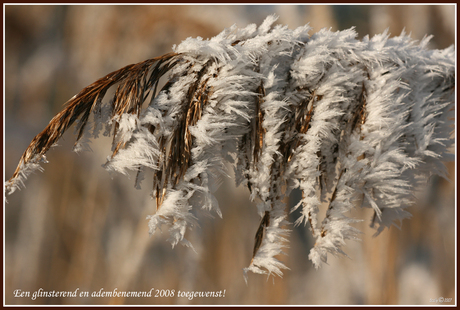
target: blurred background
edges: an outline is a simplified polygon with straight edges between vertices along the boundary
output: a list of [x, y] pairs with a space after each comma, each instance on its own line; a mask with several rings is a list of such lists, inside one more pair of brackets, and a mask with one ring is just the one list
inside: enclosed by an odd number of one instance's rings
[[[187, 235], [198, 253], [182, 246], [171, 249], [166, 232], [149, 237], [146, 216], [154, 213], [155, 205], [149, 196], [151, 183], [146, 179], [141, 190], [134, 189], [134, 178], [109, 174], [101, 167], [110, 151], [110, 140], [98, 139], [91, 144], [93, 151], [76, 154], [71, 151], [75, 138], [71, 129], [48, 155], [49, 164], [44, 165], [45, 172], [30, 176], [24, 189], [7, 197], [8, 203], [4, 206], [5, 292], [4, 303], [9, 304], [245, 304], [253, 305], [270, 304], [316, 305], [321, 304], [435, 304], [429, 300], [441, 297], [456, 299], [454, 163], [447, 163], [450, 180], [433, 177], [417, 195], [417, 203], [408, 209], [414, 217], [403, 222], [400, 231], [395, 226], [375, 238], [369, 224], [372, 214], [364, 210], [354, 210], [352, 216], [365, 220], [355, 226], [363, 232], [361, 242], [348, 241], [344, 250], [351, 259], [328, 256], [328, 264], [316, 271], [307, 258], [314, 241], [305, 227], [293, 228], [287, 255], [279, 258], [289, 267], [282, 278], [269, 279], [265, 276], [250, 274], [248, 287], [244, 282], [242, 269], [250, 264], [254, 237], [260, 220], [254, 204], [249, 202], [247, 188], [236, 188], [232, 179], [225, 180], [217, 193], [224, 219], [200, 217], [200, 226]], [[191, 36], [211, 37], [233, 24], [243, 27], [250, 23], [260, 24], [268, 14], [279, 14], [279, 22], [293, 28], [310, 23], [313, 33], [324, 27], [341, 30], [355, 26], [360, 37], [382, 33], [387, 27], [392, 35], [399, 35], [404, 28], [414, 39], [421, 40], [426, 33], [435, 35], [429, 48], [445, 48], [455, 43], [455, 9], [454, 5], [338, 6], [263, 5], [203, 6], [123, 6], [5, 5], [4, 10], [5, 23], [4, 181], [12, 175], [21, 155], [35, 135], [41, 131], [69, 98], [97, 79], [128, 64], [139, 62], [171, 51], [172, 46]], [[33, 292], [41, 288], [47, 291], [113, 291], [148, 291], [153, 288], [188, 291], [226, 291], [223, 298], [85, 298], [13, 298], [13, 291], [17, 289]]]

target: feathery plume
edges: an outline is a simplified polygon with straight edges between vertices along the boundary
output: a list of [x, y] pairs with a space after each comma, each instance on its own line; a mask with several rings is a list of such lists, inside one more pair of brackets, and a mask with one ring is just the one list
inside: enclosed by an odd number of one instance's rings
[[[327, 261], [327, 254], [345, 255], [342, 248], [347, 239], [357, 239], [360, 232], [352, 226], [357, 220], [350, 217], [349, 211], [359, 202], [375, 212], [370, 224], [376, 227], [376, 234], [410, 215], [405, 209], [412, 204], [412, 191], [430, 174], [446, 175], [441, 161], [450, 159], [455, 83], [454, 47], [433, 51], [426, 48], [429, 37], [417, 44], [404, 33], [391, 39], [387, 33], [357, 41], [354, 29], [334, 32], [324, 29], [310, 36], [308, 25], [292, 30], [276, 24], [276, 16], [269, 16], [260, 26], [250, 25], [242, 29], [232, 26], [210, 40], [188, 38], [173, 48], [174, 52], [122, 68], [94, 82], [68, 101], [64, 110], [56, 115], [45, 129], [35, 137], [20, 159], [18, 167], [4, 188], [9, 195], [21, 187], [29, 173], [40, 168], [46, 153], [75, 122], [78, 137], [74, 150], [83, 150], [89, 137], [97, 138], [102, 129], [113, 138], [111, 154], [104, 166], [108, 170], [126, 174], [129, 170], [137, 173], [135, 186], [139, 187], [149, 171], [153, 173], [153, 194], [157, 211], [147, 219], [151, 234], [164, 225], [168, 226], [172, 246], [180, 243], [191, 246], [185, 237], [187, 230], [198, 224], [193, 209], [200, 208], [223, 215], [213, 194], [222, 177], [227, 175], [225, 163], [231, 164], [235, 170], [236, 182], [248, 187], [251, 200], [258, 200], [257, 207], [261, 220], [256, 231], [252, 259], [245, 271], [281, 276], [286, 266], [277, 258], [287, 246], [289, 230], [288, 213], [300, 208], [302, 213], [295, 223], [308, 225], [316, 243], [308, 256], [317, 268]], [[302, 200], [291, 210], [287, 209], [284, 198], [295, 188], [302, 190]], [[327, 203], [326, 217], [320, 222], [319, 212], [322, 201]], [[110, 87], [116, 87], [113, 98], [103, 101]], [[159, 79], [167, 75], [167, 83], [159, 90]]]

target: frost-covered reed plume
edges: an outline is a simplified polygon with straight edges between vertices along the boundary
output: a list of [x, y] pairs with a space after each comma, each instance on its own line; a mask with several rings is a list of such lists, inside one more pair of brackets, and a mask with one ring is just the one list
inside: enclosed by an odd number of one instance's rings
[[[153, 173], [153, 196], [156, 202], [156, 212], [148, 218], [151, 235], [162, 225], [168, 226], [172, 245], [179, 243], [191, 246], [185, 237], [187, 230], [196, 224], [195, 207], [222, 215], [213, 192], [228, 163], [234, 167], [237, 183], [249, 187], [251, 200], [256, 201], [261, 220], [256, 233], [252, 259], [245, 271], [281, 275], [286, 266], [276, 258], [287, 244], [288, 226], [285, 198], [295, 188], [302, 190], [302, 199], [293, 209], [301, 208], [301, 215], [294, 224], [307, 224], [316, 242], [309, 256], [317, 268], [330, 254], [341, 254], [346, 239], [354, 239], [359, 232], [351, 226], [356, 220], [349, 217], [349, 211], [356, 205], [373, 209], [372, 225], [378, 232], [411, 215], [405, 210], [412, 202], [412, 190], [431, 174], [445, 175], [442, 160], [448, 160], [452, 140], [455, 83], [454, 46], [443, 50], [426, 49], [429, 37], [417, 43], [404, 34], [390, 39], [387, 33], [357, 41], [354, 29], [335, 32], [324, 29], [311, 35], [308, 25], [293, 30], [281, 25], [273, 26], [276, 17], [270, 15], [260, 26], [250, 25], [241, 29], [233, 26], [211, 39], [189, 38], [173, 48], [174, 52], [122, 68], [94, 82], [68, 101], [67, 105], [31, 143], [23, 155], [13, 176], [6, 184], [6, 192], [11, 193], [21, 186], [27, 175], [45, 160], [45, 154], [75, 121], [77, 128], [76, 150], [85, 148], [84, 141], [101, 134], [113, 136], [112, 152], [104, 166], [108, 170], [127, 174], [131, 169], [137, 173], [136, 187], [140, 186], [146, 172]], [[317, 218], [321, 202], [328, 204], [324, 220]], [[111, 86], [116, 86], [112, 100], [102, 101]], [[167, 76], [167, 83], [159, 90], [159, 79]]]

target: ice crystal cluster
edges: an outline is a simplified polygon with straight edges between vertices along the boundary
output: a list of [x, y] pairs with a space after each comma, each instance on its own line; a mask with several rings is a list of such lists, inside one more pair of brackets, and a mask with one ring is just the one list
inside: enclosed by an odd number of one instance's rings
[[[327, 259], [327, 254], [341, 254], [345, 240], [357, 238], [358, 231], [352, 226], [357, 220], [349, 217], [349, 211], [356, 206], [374, 209], [372, 224], [378, 232], [411, 215], [405, 209], [411, 204], [413, 189], [430, 175], [445, 173], [441, 160], [451, 160], [449, 150], [452, 144], [455, 74], [455, 52], [453, 47], [442, 50], [426, 49], [429, 37], [417, 43], [404, 33], [392, 38], [386, 33], [358, 40], [354, 29], [334, 32], [324, 29], [311, 35], [308, 25], [291, 30], [286, 26], [274, 25], [277, 17], [269, 16], [260, 26], [250, 25], [244, 28], [230, 27], [211, 39], [189, 38], [173, 48], [172, 53], [122, 68], [93, 83], [69, 100], [65, 109], [53, 118], [43, 132], [36, 136], [22, 157], [14, 175], [6, 184], [6, 191], [12, 193], [21, 185], [29, 172], [38, 168], [47, 151], [74, 122], [77, 126], [76, 150], [84, 149], [88, 139], [102, 134], [113, 136], [112, 152], [104, 166], [108, 170], [126, 174], [130, 171], [137, 173], [136, 188], [148, 174], [153, 175], [153, 194], [157, 211], [148, 218], [151, 235], [162, 226], [168, 226], [171, 244], [191, 245], [185, 238], [187, 230], [196, 224], [195, 207], [222, 214], [213, 195], [218, 179], [225, 174], [228, 162], [235, 169], [236, 183], [248, 187], [252, 201], [256, 201], [261, 220], [256, 233], [252, 259], [245, 271], [281, 275], [286, 266], [276, 258], [286, 246], [289, 228], [285, 198], [295, 187], [301, 190], [303, 199], [293, 208], [302, 210], [295, 225], [307, 225], [316, 242], [308, 256], [317, 268]], [[320, 203], [328, 205], [324, 219], [318, 219]], [[108, 89], [117, 86], [111, 100], [102, 101]], [[163, 75], [168, 81], [161, 87], [158, 82]]]

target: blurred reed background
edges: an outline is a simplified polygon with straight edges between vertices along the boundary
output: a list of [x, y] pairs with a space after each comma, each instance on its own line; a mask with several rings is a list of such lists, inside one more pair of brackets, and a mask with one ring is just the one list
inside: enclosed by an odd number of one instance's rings
[[[282, 279], [250, 274], [248, 287], [244, 282], [242, 269], [250, 263], [254, 236], [260, 220], [245, 188], [235, 188], [233, 180], [226, 179], [217, 193], [224, 219], [200, 217], [200, 226], [188, 235], [198, 252], [179, 246], [173, 250], [160, 232], [149, 238], [146, 216], [154, 213], [155, 203], [149, 198], [150, 184], [147, 177], [140, 192], [134, 188], [134, 180], [120, 175], [110, 175], [101, 167], [110, 151], [110, 140], [98, 139], [91, 144], [93, 151], [76, 154], [70, 151], [76, 136], [69, 132], [58, 146], [49, 152], [45, 172], [32, 175], [23, 190], [10, 196], [4, 208], [5, 220], [5, 304], [306, 304], [430, 304], [430, 298], [446, 297], [455, 302], [455, 240], [454, 163], [447, 163], [451, 182], [435, 177], [417, 195], [418, 202], [409, 209], [414, 218], [403, 221], [401, 231], [393, 227], [374, 239], [374, 231], [368, 227], [371, 216], [366, 210], [355, 210], [355, 216], [366, 220], [355, 226], [363, 231], [362, 242], [349, 241], [344, 249], [351, 259], [329, 257], [327, 266], [315, 271], [307, 257], [313, 241], [305, 227], [293, 228], [288, 256], [280, 257], [290, 268]], [[121, 67], [170, 52], [172, 46], [191, 36], [211, 37], [233, 24], [243, 27], [250, 23], [260, 24], [268, 14], [277, 13], [280, 22], [292, 28], [308, 23], [313, 27], [313, 33], [324, 27], [340, 30], [355, 26], [360, 38], [389, 30], [392, 35], [399, 35], [404, 27], [416, 39], [422, 39], [425, 34], [434, 34], [430, 48], [444, 48], [455, 43], [455, 6], [419, 5], [377, 6], [303, 6], [297, 5], [275, 6], [118, 6], [6, 5], [4, 9], [5, 23], [5, 181], [11, 176], [22, 153], [35, 135], [41, 131], [69, 98], [97, 79]], [[192, 291], [225, 291], [224, 298], [119, 298], [13, 298], [14, 289], [33, 292], [41, 288], [50, 291], [96, 291], [103, 290], [148, 291], [153, 288]]]

